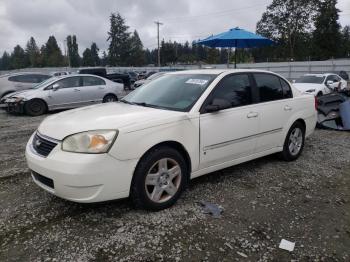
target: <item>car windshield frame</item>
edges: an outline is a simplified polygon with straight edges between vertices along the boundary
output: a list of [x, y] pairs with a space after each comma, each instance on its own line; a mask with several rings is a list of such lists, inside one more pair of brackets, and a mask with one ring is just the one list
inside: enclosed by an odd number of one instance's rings
[[[176, 74], [166, 74], [159, 77], [142, 86], [125, 96], [120, 102], [130, 104], [141, 106], [161, 109], [173, 111], [189, 112], [214, 80], [217, 78], [218, 74], [202, 73], [178, 73]], [[158, 91], [164, 87], [165, 90], [162, 92]], [[153, 95], [156, 93], [157, 96]]]
[[[301, 83], [318, 84], [322, 84], [324, 81], [326, 77], [325, 76], [309, 75], [305, 75], [303, 76], [298, 79], [297, 79], [295, 83]], [[318, 81], [311, 81], [313, 80], [320, 80]]]
[[58, 78], [54, 76], [55, 77], [48, 78], [48, 79], [43, 81], [31, 88], [29, 89], [40, 89], [40, 88], [48, 86], [48, 85], [57, 80], [58, 80]]

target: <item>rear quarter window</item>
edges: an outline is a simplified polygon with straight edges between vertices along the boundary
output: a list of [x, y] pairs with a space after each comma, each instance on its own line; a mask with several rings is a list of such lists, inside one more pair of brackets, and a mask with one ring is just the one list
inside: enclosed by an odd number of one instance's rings
[[265, 73], [253, 73], [254, 76], [259, 95], [259, 102], [265, 102], [278, 100], [283, 99], [283, 93], [282, 84], [281, 86], [280, 78], [274, 75]]

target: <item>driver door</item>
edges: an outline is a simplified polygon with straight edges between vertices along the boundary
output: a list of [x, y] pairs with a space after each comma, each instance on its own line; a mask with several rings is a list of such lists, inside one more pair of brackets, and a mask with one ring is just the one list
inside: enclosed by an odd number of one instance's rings
[[[49, 94], [47, 100], [50, 108], [53, 109], [68, 108], [72, 108], [77, 107], [82, 105], [81, 84], [81, 76], [72, 76], [74, 77], [69, 77], [59, 80], [50, 86]], [[54, 89], [53, 86], [57, 86], [58, 84], [58, 89]]]
[[[257, 139], [255, 135], [259, 129], [259, 115], [255, 107], [252, 102], [252, 80], [250, 75], [244, 74], [232, 74], [224, 77], [214, 89], [202, 106], [200, 118], [200, 168], [204, 168], [216, 165], [253, 154], [255, 150]], [[206, 112], [205, 107], [212, 104], [215, 99], [227, 100], [231, 106], [229, 108], [219, 111], [210, 113]]]

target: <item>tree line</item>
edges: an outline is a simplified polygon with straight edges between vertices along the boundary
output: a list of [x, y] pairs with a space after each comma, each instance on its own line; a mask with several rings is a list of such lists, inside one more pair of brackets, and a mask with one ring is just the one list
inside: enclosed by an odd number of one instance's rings
[[[334, 58], [350, 58], [350, 26], [341, 27], [339, 23], [340, 10], [336, 8], [337, 0], [273, 0], [257, 23], [256, 32], [273, 40], [277, 44], [269, 47], [238, 50], [238, 62], [292, 61], [323, 60]], [[85, 49], [80, 57], [77, 37], [73, 35], [68, 35], [65, 40], [65, 53], [63, 54], [54, 36], [50, 36], [45, 44], [39, 48], [34, 38], [30, 38], [24, 48], [17, 44], [11, 53], [5, 51], [0, 59], [0, 70], [6, 70], [30, 67], [44, 67], [69, 66], [73, 67], [86, 66], [139, 66], [156, 64], [158, 49], [145, 49], [137, 31], [130, 32], [125, 20], [119, 13], [112, 13], [109, 18], [110, 27], [107, 33], [108, 49], [100, 54], [97, 44], [93, 41], [90, 47]], [[162, 65], [207, 63], [209, 64], [226, 63], [228, 55], [228, 50], [223, 48], [219, 49], [205, 47], [191, 42], [179, 43], [175, 41], [166, 41], [162, 40], [160, 48]]]

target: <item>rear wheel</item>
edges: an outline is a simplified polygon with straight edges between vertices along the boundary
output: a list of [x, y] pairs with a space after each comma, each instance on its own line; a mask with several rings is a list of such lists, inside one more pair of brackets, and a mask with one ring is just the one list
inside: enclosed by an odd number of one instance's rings
[[28, 101], [27, 101], [24, 106], [24, 109], [25, 113], [31, 116], [38, 116], [43, 114], [47, 111], [47, 107], [45, 102], [43, 100], [37, 99], [33, 99]]
[[295, 122], [290, 129], [287, 134], [284, 144], [283, 150], [280, 155], [284, 160], [288, 161], [292, 161], [297, 159], [300, 155], [303, 149], [305, 140], [305, 129], [304, 125], [300, 122]]
[[112, 102], [114, 102], [118, 100], [116, 96], [111, 94], [106, 95], [103, 99], [103, 103]]
[[179, 198], [187, 183], [188, 169], [184, 159], [180, 153], [173, 148], [164, 146], [164, 147], [155, 148], [141, 159], [135, 171], [132, 184], [131, 193], [131, 197], [136, 206], [142, 208], [150, 210], [159, 210], [167, 208], [173, 205], [177, 200]]

